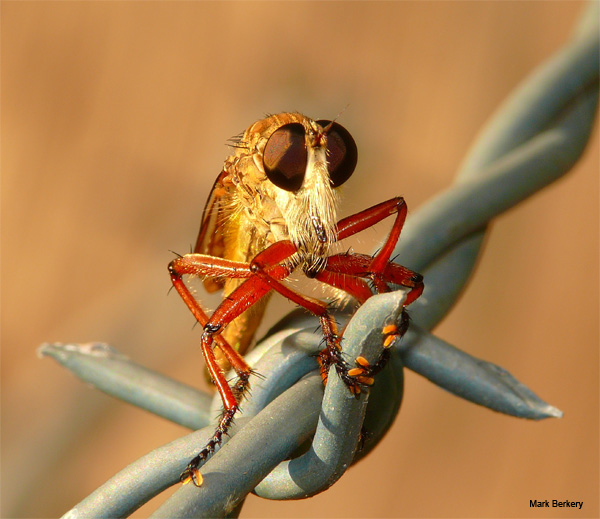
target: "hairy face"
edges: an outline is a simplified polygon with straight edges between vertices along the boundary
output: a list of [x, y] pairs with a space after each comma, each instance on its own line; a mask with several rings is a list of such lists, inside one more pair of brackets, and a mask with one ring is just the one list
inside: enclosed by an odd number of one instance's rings
[[271, 116], [252, 125], [236, 144], [239, 169], [245, 171], [238, 179], [237, 186], [239, 207], [246, 210], [248, 219], [265, 236], [271, 236], [274, 241], [289, 239], [299, 248], [292, 261], [310, 275], [316, 274], [323, 268], [330, 245], [336, 241], [337, 199], [335, 189], [349, 178], [356, 166], [357, 156], [356, 146], [350, 134], [340, 125], [331, 121], [315, 121], [298, 113], [286, 113]]

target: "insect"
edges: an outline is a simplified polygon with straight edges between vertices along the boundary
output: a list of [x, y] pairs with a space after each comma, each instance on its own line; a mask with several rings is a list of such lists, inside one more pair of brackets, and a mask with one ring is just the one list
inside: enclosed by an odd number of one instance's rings
[[[353, 367], [341, 358], [340, 333], [324, 301], [300, 294], [285, 281], [295, 271], [349, 295], [361, 304], [374, 294], [389, 291], [388, 282], [409, 288], [404, 307], [414, 301], [423, 291], [423, 277], [389, 260], [408, 212], [404, 199], [397, 197], [337, 221], [338, 195], [336, 189], [354, 173], [358, 156], [356, 144], [349, 132], [335, 121], [311, 119], [298, 113], [280, 113], [256, 122], [233, 142], [234, 153], [227, 158], [207, 201], [198, 238], [193, 253], [177, 257], [168, 266], [173, 285], [202, 327], [201, 347], [209, 373], [223, 400], [223, 411], [213, 436], [181, 475], [181, 481], [202, 485], [201, 465], [215, 450], [228, 430], [247, 388], [252, 371], [242, 356], [249, 347], [271, 293], [277, 292], [319, 317], [325, 345], [318, 358], [324, 383], [330, 366], [334, 365], [338, 374], [355, 394], [373, 383], [373, 376], [384, 366], [385, 355], [371, 366], [363, 357], [357, 358]], [[332, 253], [332, 245], [372, 226], [391, 215], [396, 217], [386, 242], [374, 256], [352, 253]], [[199, 276], [209, 292], [222, 289], [225, 297], [212, 315], [208, 316], [183, 280], [184, 275]], [[408, 315], [403, 311], [398, 325], [389, 325], [384, 328], [384, 353], [408, 328]], [[238, 377], [231, 386], [225, 378], [225, 371], [230, 366]]]

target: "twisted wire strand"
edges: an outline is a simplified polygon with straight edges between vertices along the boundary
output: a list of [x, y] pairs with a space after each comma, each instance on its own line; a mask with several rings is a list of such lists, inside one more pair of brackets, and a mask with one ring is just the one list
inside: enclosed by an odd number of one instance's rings
[[[205, 484], [199, 489], [188, 485], [179, 489], [152, 517], [213, 517], [236, 516], [246, 495], [254, 489], [257, 494], [277, 500], [304, 497], [322, 491], [338, 479], [354, 458], [363, 418], [375, 433], [359, 456], [371, 449], [393, 421], [402, 397], [402, 368], [408, 367], [463, 398], [508, 414], [533, 419], [561, 416], [560, 411], [546, 403], [501, 368], [470, 356], [428, 333], [449, 310], [471, 275], [488, 221], [565, 174], [582, 154], [591, 132], [598, 103], [598, 3], [592, 2], [569, 43], [535, 72], [513, 94], [487, 125], [460, 169], [456, 183], [410, 216], [395, 252], [403, 263], [424, 274], [427, 280], [425, 294], [411, 306], [413, 325], [371, 391], [354, 399], [337, 377], [331, 376], [324, 395], [314, 359], [320, 340], [313, 319], [295, 314], [283, 320], [249, 356], [249, 363], [266, 378], [255, 382], [252, 398], [246, 402], [229, 440], [204, 466]], [[208, 402], [208, 396], [146, 369], [103, 346], [44, 345], [40, 350], [104, 391], [190, 428], [205, 427], [158, 449], [130, 465], [73, 508], [64, 517], [124, 517], [175, 482], [194, 452], [214, 431], [209, 418], [215, 415]], [[405, 294], [397, 292], [373, 297], [350, 318], [342, 349], [352, 358], [358, 354], [375, 359], [380, 351], [382, 323], [397, 311]], [[307, 453], [283, 462], [318, 429]]]

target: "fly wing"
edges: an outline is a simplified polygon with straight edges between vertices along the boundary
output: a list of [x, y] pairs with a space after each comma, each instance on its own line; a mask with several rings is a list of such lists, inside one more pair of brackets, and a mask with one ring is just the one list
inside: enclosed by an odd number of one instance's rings
[[[227, 203], [230, 197], [229, 194], [230, 184], [227, 182], [228, 174], [224, 169], [217, 178], [208, 197], [203, 213], [201, 226], [197, 240], [194, 249], [194, 253], [204, 254], [214, 256], [221, 258], [225, 258], [225, 237], [226, 233], [224, 227], [227, 217]], [[224, 284], [224, 279], [206, 278], [203, 283], [207, 292], [214, 292], [223, 288]]]

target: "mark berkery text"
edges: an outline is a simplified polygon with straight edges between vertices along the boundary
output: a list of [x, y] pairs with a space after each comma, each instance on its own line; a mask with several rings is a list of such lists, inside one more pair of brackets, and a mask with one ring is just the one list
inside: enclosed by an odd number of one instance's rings
[[574, 507], [582, 510], [583, 501], [571, 501], [567, 500], [563, 501], [555, 500], [544, 500], [540, 501], [536, 500], [530, 500], [530, 507]]

